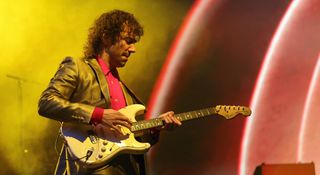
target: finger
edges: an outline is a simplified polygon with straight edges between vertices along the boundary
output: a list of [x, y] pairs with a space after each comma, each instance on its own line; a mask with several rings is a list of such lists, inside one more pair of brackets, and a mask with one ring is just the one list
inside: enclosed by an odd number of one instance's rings
[[121, 127], [117, 125], [116, 127], [116, 125], [112, 125], [112, 129], [114, 129], [114, 131], [115, 131], [117, 135], [124, 135], [122, 131], [121, 132]]
[[131, 122], [130, 119], [124, 115], [119, 112], [118, 115], [116, 115], [115, 119], [118, 120], [120, 120], [126, 122], [130, 124], [132, 124], [132, 120]]
[[179, 121], [181, 120], [179, 120], [174, 116], [174, 112], [173, 111], [169, 111], [168, 113], [169, 117], [175, 125], [180, 125], [183, 124]]
[[102, 117], [106, 120], [121, 120], [125, 121], [129, 123], [132, 123], [129, 119], [128, 117], [117, 111], [112, 109], [106, 109], [104, 113], [104, 117]]
[[122, 136], [122, 133], [118, 126], [117, 127], [116, 122], [110, 121], [107, 122], [102, 124], [106, 131], [107, 130], [111, 130], [115, 132], [117, 133], [115, 134], [121, 134]]
[[164, 112], [163, 116], [172, 117], [174, 116], [174, 112], [172, 111], [170, 111], [165, 113]]
[[167, 123], [168, 123], [168, 121], [166, 117], [161, 117], [164, 122]]
[[174, 112], [172, 111], [168, 111], [170, 112], [167, 112], [163, 114], [162, 114], [159, 116], [163, 118], [166, 117], [173, 117], [174, 116]]
[[125, 121], [118, 120], [114, 122], [112, 122], [116, 125], [121, 125], [125, 127], [126, 127], [131, 130], [132, 124]]
[[175, 117], [172, 118], [175, 124], [177, 125], [181, 125], [182, 124], [180, 120], [179, 120]]
[[173, 123], [172, 119], [170, 117], [166, 116], [167, 117], [164, 117], [166, 123]]
[[161, 114], [160, 117], [165, 117], [169, 115], [169, 112], [168, 112]]

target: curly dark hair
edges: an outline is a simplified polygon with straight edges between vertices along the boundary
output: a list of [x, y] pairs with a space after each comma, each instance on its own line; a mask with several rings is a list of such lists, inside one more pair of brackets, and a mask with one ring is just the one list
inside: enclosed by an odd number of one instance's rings
[[125, 25], [129, 28], [129, 33], [133, 34], [135, 40], [138, 41], [143, 34], [143, 29], [142, 27], [135, 18], [133, 14], [119, 10], [114, 10], [109, 12], [104, 13], [95, 21], [93, 26], [89, 30], [88, 38], [85, 46], [84, 47], [84, 56], [88, 58], [93, 58], [97, 56], [102, 50], [104, 45], [103, 40], [108, 39], [110, 40], [112, 45], [119, 40], [121, 32], [124, 30]]

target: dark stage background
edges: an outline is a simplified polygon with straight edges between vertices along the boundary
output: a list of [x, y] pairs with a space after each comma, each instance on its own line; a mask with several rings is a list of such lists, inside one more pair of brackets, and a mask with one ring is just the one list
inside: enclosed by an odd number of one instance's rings
[[[177, 113], [221, 104], [240, 105], [249, 105], [259, 71], [273, 35], [290, 2], [291, 1], [216, 1], [209, 4], [214, 11], [207, 10], [203, 17], [205, 21], [197, 32], [197, 36], [183, 45], [192, 45], [187, 50], [183, 50], [183, 57], [175, 79], [166, 99], [163, 111], [174, 109]], [[211, 117], [186, 123], [172, 133], [163, 133], [160, 144], [156, 145], [152, 151], [152, 170], [158, 174], [204, 174], [233, 175], [238, 173], [239, 158], [245, 118], [239, 117], [228, 121], [221, 117], [213, 116]]]

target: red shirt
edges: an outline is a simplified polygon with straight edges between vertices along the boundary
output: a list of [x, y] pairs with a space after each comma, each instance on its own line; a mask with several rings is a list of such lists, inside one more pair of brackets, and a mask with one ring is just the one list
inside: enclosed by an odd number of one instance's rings
[[[97, 60], [106, 78], [109, 90], [111, 104], [111, 108], [115, 110], [118, 110], [126, 106], [126, 104], [123, 92], [119, 82], [119, 77], [118, 73], [116, 69], [112, 70], [110, 70], [103, 60], [99, 57], [97, 57]], [[100, 123], [102, 119], [104, 109], [102, 108], [96, 107], [94, 110], [93, 115], [92, 113], [91, 123]]]

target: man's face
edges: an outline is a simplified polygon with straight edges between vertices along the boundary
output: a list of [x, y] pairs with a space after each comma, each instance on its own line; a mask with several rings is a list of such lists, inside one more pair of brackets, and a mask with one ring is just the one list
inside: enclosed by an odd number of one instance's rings
[[123, 67], [124, 67], [129, 58], [131, 54], [131, 53], [135, 53], [135, 46], [136, 40], [131, 33], [131, 35], [126, 31], [128, 30], [124, 30], [124, 32], [121, 32], [119, 40], [108, 48], [107, 47], [106, 51], [109, 55], [109, 60], [110, 68]]

